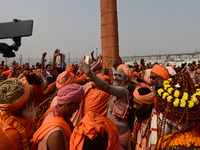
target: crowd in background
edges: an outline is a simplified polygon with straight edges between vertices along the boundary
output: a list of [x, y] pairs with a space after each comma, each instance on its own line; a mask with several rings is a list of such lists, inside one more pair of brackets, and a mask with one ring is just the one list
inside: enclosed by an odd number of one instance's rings
[[[145, 63], [143, 59], [138, 63], [127, 65], [119, 58], [110, 63], [112, 70], [112, 75], [108, 74], [107, 70], [102, 69], [102, 55], [95, 58], [92, 52], [90, 61], [85, 63], [84, 56], [79, 64], [73, 64], [66, 66], [65, 59], [65, 55], [57, 48], [54, 53], [52, 62], [45, 64], [46, 51], [42, 55], [41, 60], [42, 61], [30, 66], [27, 62], [21, 66], [14, 60], [9, 67], [1, 63], [0, 70], [0, 111], [1, 115], [0, 122], [1, 126], [0, 133], [1, 144], [0, 149], [36, 149], [43, 150], [64, 149], [77, 150], [82, 149], [89, 150], [100, 149], [116, 150], [163, 149], [191, 149], [200, 148], [200, 133], [199, 129], [200, 117], [199, 113], [200, 103], [200, 64], [192, 63], [184, 63], [180, 66], [173, 65], [169, 63]], [[59, 58], [59, 62], [55, 61]]]

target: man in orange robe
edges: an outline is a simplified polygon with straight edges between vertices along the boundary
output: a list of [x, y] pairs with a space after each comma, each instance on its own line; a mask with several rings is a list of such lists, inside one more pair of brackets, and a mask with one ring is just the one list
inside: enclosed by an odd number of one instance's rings
[[[111, 95], [101, 90], [93, 83], [90, 88], [85, 94], [84, 99], [83, 97], [82, 111], [82, 115], [84, 116], [90, 111], [92, 111], [95, 115], [99, 115], [106, 116], [107, 110], [107, 103], [110, 96]], [[110, 84], [110, 80], [109, 76], [102, 74], [104, 73], [100, 73], [96, 75], [105, 81]]]
[[84, 91], [82, 87], [80, 85], [76, 84], [69, 84], [62, 87], [59, 91], [58, 89], [57, 102], [58, 104], [52, 108], [48, 109], [46, 113], [42, 116], [38, 123], [38, 126], [41, 125], [35, 133], [33, 137], [33, 141], [38, 149], [38, 150], [57, 149], [63, 149], [68, 150], [69, 148], [69, 140], [73, 129], [73, 125], [70, 120], [70, 118], [75, 111], [79, 108], [79, 104], [81, 101], [84, 95]]
[[81, 121], [75, 128], [71, 136], [70, 143], [70, 150], [80, 150], [85, 149], [92, 150], [96, 149], [97, 150], [119, 150], [119, 134], [116, 125], [109, 119], [103, 116], [99, 115], [94, 115], [90, 110]]
[[20, 82], [19, 79], [15, 78], [11, 78], [4, 81], [0, 84], [0, 142], [0, 149], [3, 150], [19, 150], [31, 148], [30, 141], [34, 132], [34, 123], [33, 123], [36, 116], [36, 115], [33, 103], [34, 101], [34, 97], [32, 89], [25, 83]]

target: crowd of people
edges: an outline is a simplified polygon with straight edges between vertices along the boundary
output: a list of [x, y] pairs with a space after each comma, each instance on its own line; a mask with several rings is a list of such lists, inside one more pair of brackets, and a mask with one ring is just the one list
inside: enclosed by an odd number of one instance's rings
[[[102, 56], [100, 55], [95, 59], [92, 52], [89, 63], [85, 61], [84, 56], [79, 64], [73, 64], [66, 66], [65, 59], [65, 55], [56, 49], [51, 63], [45, 64], [46, 52], [42, 54], [41, 61], [31, 66], [27, 63], [21, 66], [15, 61], [8, 67], [2, 64], [0, 68], [0, 137], [1, 141], [0, 145], [0, 149], [15, 150], [27, 150], [31, 149], [36, 150], [110, 150], [171, 150], [175, 149], [180, 150], [191, 150], [200, 149], [200, 65], [195, 62], [189, 64], [185, 63], [180, 66], [171, 65], [170, 63], [145, 63], [142, 58], [140, 63], [126, 64], [118, 58], [109, 64], [112, 71], [112, 77], [107, 70], [102, 69]], [[56, 63], [57, 58], [61, 59]]]

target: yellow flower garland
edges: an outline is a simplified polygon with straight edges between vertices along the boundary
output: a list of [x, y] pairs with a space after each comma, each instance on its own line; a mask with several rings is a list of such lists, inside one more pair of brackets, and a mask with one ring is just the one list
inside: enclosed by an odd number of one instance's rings
[[[175, 91], [173, 90], [175, 89], [171, 87], [170, 83], [172, 80], [172, 78], [168, 78], [170, 79], [164, 81], [163, 83], [164, 87], [164, 89], [161, 88], [157, 91], [160, 97], [161, 95], [162, 99], [167, 99], [167, 100], [169, 103], [172, 102], [173, 96], [171, 95], [173, 91], [174, 91], [174, 96], [175, 98], [173, 102], [173, 105], [176, 107], [180, 106], [181, 107], [186, 107], [186, 100], [188, 103], [187, 107], [190, 108], [194, 107], [196, 103], [197, 106], [199, 103], [198, 99], [196, 97], [197, 95], [200, 96], [200, 89], [196, 89], [196, 93], [195, 93], [190, 97], [190, 101], [189, 98], [188, 93], [186, 92], [184, 92], [182, 97], [183, 98], [179, 99], [180, 95], [180, 91], [179, 90], [175, 90]], [[197, 84], [194, 86], [198, 86]]]
[[[189, 147], [193, 146], [196, 147], [200, 147], [200, 138], [198, 134], [194, 131], [190, 131], [188, 132], [177, 134], [171, 139], [169, 145], [166, 147], [178, 146], [182, 146]], [[167, 142], [166, 138], [167, 139], [172, 135], [170, 134], [167, 135], [162, 138], [164, 139], [160, 138], [159, 140], [157, 148], [158, 149], [161, 143], [161, 140], [164, 141], [162, 145], [161, 144], [161, 148], [165, 148], [164, 147]]]

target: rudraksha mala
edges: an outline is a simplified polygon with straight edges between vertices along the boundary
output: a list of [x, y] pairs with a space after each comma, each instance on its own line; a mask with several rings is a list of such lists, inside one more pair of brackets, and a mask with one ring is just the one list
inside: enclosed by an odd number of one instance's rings
[[[188, 148], [179, 146], [171, 147], [167, 147], [170, 141], [174, 136], [174, 135], [183, 131], [189, 126], [193, 127], [194, 126], [200, 123], [200, 115], [199, 111], [200, 109], [200, 105], [199, 103], [195, 104], [192, 108], [187, 107], [189, 102], [186, 99], [186, 107], [181, 107], [180, 105], [176, 106], [173, 105], [173, 103], [177, 97], [175, 97], [175, 90], [178, 90], [180, 93], [179, 98], [179, 104], [185, 92], [188, 94], [188, 99], [190, 99], [192, 95], [196, 93], [196, 89], [198, 88], [200, 89], [199, 85], [195, 86], [188, 72], [181, 72], [174, 76], [171, 81], [169, 88], [172, 87], [173, 89], [170, 94], [171, 94], [172, 98], [171, 99], [172, 102], [167, 101], [167, 96], [162, 97], [164, 93], [166, 94], [163, 89], [163, 92], [161, 92], [160, 96], [157, 96], [156, 106], [158, 112], [162, 112], [163, 113], [163, 117], [160, 126], [161, 131], [158, 136], [158, 138], [161, 138], [161, 144], [158, 146], [157, 144], [157, 149], [161, 149], [161, 146], [163, 142], [167, 142], [167, 144], [163, 148], [168, 150], [175, 149], [185, 149], [189, 150], [194, 148]], [[166, 121], [166, 119], [168, 119], [172, 121], [176, 124], [174, 133], [170, 136], [167, 139], [163, 140], [164, 133]], [[200, 95], [195, 95], [198, 100], [200, 103]], [[178, 125], [182, 125], [182, 129], [178, 129]], [[165, 91], [166, 91], [169, 89], [165, 89]]]

